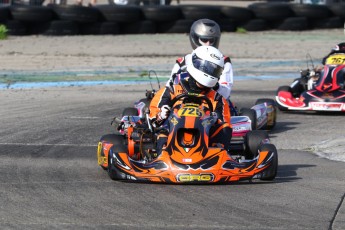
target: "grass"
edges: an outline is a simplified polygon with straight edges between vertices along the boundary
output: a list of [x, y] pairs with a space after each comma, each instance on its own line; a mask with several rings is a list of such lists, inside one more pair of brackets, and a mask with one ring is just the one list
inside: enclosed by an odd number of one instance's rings
[[236, 29], [236, 33], [241, 33], [242, 34], [247, 33], [247, 30], [241, 27], [239, 27]]
[[7, 33], [8, 31], [5, 25], [0, 24], [0, 40], [3, 40], [7, 38]]

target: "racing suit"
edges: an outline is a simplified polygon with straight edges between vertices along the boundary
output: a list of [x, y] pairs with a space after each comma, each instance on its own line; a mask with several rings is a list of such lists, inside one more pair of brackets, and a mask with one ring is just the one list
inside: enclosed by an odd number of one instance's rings
[[[157, 118], [161, 107], [165, 105], [169, 105], [172, 99], [181, 94], [187, 92], [201, 94], [205, 95], [209, 98], [213, 105], [214, 111], [217, 115], [218, 119], [215, 125], [211, 128], [210, 133], [210, 145], [219, 143], [223, 145], [224, 149], [229, 150], [230, 142], [232, 135], [232, 127], [230, 121], [230, 111], [229, 106], [227, 100], [214, 90], [209, 88], [205, 89], [201, 89], [197, 87], [194, 79], [188, 76], [184, 76], [179, 83], [171, 85], [170, 87], [161, 88], [156, 94], [152, 100], [150, 104], [150, 119], [154, 122]], [[159, 134], [157, 141], [157, 153], [160, 154], [164, 145], [167, 140], [167, 136], [163, 134]], [[180, 74], [177, 74], [177, 77], [180, 78]], [[188, 75], [186, 72], [184, 75]]]

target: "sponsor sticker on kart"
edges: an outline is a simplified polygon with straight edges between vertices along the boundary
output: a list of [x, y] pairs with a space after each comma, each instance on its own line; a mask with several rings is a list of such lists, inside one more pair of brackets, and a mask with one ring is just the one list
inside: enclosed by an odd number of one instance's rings
[[313, 110], [332, 111], [341, 111], [343, 104], [341, 103], [332, 103], [318, 102], [315, 102], [311, 103], [311, 105]]

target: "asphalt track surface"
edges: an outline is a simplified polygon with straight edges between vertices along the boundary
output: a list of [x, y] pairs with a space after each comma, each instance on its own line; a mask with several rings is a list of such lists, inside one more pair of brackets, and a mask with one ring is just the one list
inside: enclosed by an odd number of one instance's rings
[[[345, 163], [322, 158], [311, 152], [310, 147], [321, 141], [344, 138], [344, 115], [286, 113], [278, 112], [278, 122], [276, 128], [270, 133], [271, 141], [277, 146], [279, 153], [279, 168], [276, 180], [272, 182], [244, 182], [227, 185], [175, 185], [131, 183], [110, 180], [106, 172], [97, 165], [96, 146], [100, 136], [114, 131], [110, 124], [113, 117], [121, 114], [123, 108], [132, 105], [133, 101], [144, 96], [145, 89], [150, 89], [147, 85], [105, 86], [100, 85], [91, 87], [61, 87], [41, 89], [16, 89], [0, 90], [0, 197], [1, 202], [0, 215], [0, 229], [340, 229], [345, 229]], [[259, 81], [237, 82], [233, 98], [239, 107], [251, 107], [257, 98], [273, 98], [276, 90], [283, 81]]]

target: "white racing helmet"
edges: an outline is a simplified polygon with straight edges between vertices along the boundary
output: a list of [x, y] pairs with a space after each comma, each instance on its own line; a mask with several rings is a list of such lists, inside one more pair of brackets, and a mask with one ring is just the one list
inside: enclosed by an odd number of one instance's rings
[[191, 55], [191, 60], [187, 64], [187, 71], [194, 80], [200, 84], [206, 87], [210, 88], [214, 87], [219, 80], [223, 70], [224, 66], [224, 58], [222, 54], [218, 49], [211, 46], [200, 46], [193, 51]]

